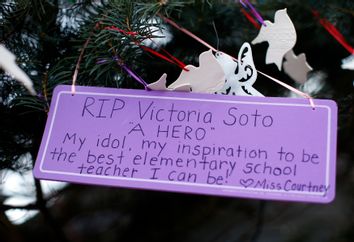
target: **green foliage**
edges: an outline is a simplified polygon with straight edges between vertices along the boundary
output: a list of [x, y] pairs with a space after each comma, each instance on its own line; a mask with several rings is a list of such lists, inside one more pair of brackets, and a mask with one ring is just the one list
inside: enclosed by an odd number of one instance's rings
[[[0, 6], [1, 14], [1, 22], [3, 26], [0, 30], [1, 42], [17, 56], [16, 63], [29, 74], [39, 95], [35, 97], [29, 96], [21, 86], [4, 72], [0, 73], [1, 108], [0, 113], [1, 121], [0, 142], [0, 168], [14, 168], [21, 156], [33, 149], [37, 149], [38, 141], [41, 136], [40, 132], [30, 132], [34, 124], [30, 121], [37, 117], [41, 126], [36, 127], [42, 131], [46, 112], [48, 111], [51, 94], [56, 85], [71, 83], [73, 72], [85, 42], [89, 39], [88, 45], [85, 49], [80, 68], [78, 84], [85, 85], [111, 86], [118, 87], [124, 86], [138, 87], [133, 81], [124, 74], [113, 58], [117, 54], [134, 68], [142, 64], [139, 60], [142, 53], [141, 49], [137, 47], [134, 41], [141, 41], [155, 35], [151, 31], [151, 27], [159, 28], [159, 24], [150, 20], [159, 12], [167, 14], [174, 10], [178, 11], [185, 3], [172, 1], [168, 6], [164, 6], [155, 1], [136, 2], [132, 1], [83, 1], [76, 4], [63, 1], [33, 1], [2, 1]], [[140, 33], [134, 40], [114, 30], [106, 30], [105, 27], [115, 26], [123, 29]], [[99, 59], [108, 59], [107, 63], [100, 65], [96, 64]], [[61, 25], [69, 18], [68, 27]]]

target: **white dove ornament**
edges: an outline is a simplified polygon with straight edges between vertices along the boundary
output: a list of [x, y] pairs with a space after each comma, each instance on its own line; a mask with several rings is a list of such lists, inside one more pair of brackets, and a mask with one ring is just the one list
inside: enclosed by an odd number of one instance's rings
[[199, 68], [192, 65], [187, 65], [186, 68], [189, 71], [182, 71], [180, 75], [175, 82], [174, 82], [167, 88], [172, 89], [179, 87], [187, 84], [190, 85], [192, 92], [207, 93], [213, 93], [221, 89], [224, 83], [225, 77], [224, 72], [222, 68], [213, 54], [211, 50], [204, 52], [200, 54], [199, 59]]
[[307, 63], [305, 54], [303, 53], [297, 56], [295, 54], [291, 49], [285, 56], [285, 60], [283, 63], [284, 72], [290, 76], [293, 80], [300, 84], [304, 84], [307, 80], [308, 73], [313, 70], [311, 66]]
[[179, 86], [177, 86], [173, 89], [170, 89], [166, 87], [167, 78], [167, 74], [165, 72], [160, 78], [159, 80], [155, 82], [148, 85], [148, 87], [150, 90], [163, 91], [179, 91], [184, 92], [188, 92], [192, 91], [190, 90], [191, 88], [189, 84], [183, 84]]
[[220, 52], [216, 53], [216, 57], [221, 66], [222, 66], [225, 73], [226, 80], [222, 89], [216, 92], [218, 94], [232, 95], [245, 96], [264, 96], [252, 86], [255, 82], [257, 78], [257, 71], [254, 64], [253, 60], [251, 47], [248, 43], [244, 43], [241, 48], [238, 55], [238, 62], [234, 61], [231, 56]]
[[177, 80], [167, 87], [166, 86], [166, 82], [167, 74], [163, 74], [158, 81], [154, 82], [147, 86], [152, 90], [169, 91], [177, 91], [190, 92], [188, 91], [203, 93], [213, 93], [221, 89], [224, 83], [225, 77], [224, 72], [222, 68], [217, 60], [213, 54], [211, 50], [204, 52], [200, 54], [199, 59], [199, 68], [192, 65], [188, 65], [185, 67], [188, 71], [183, 70]]
[[274, 23], [266, 20], [262, 26], [257, 37], [250, 43], [257, 44], [262, 42], [267, 41], [269, 45], [266, 55], [266, 64], [275, 63], [280, 71], [282, 67], [282, 62], [285, 54], [291, 50], [295, 46], [297, 37], [295, 28], [290, 18], [287, 13], [286, 9], [278, 10], [275, 14]]

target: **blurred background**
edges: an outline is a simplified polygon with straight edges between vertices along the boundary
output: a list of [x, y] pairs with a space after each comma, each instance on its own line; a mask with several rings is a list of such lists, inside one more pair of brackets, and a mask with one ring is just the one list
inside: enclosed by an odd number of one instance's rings
[[[316, 98], [335, 99], [339, 108], [336, 200], [329, 204], [319, 204], [267, 201], [139, 190], [70, 184], [60, 182], [38, 181], [33, 178], [32, 169], [39, 148], [54, 87], [60, 84], [71, 84], [74, 71], [78, 70], [77, 85], [140, 89], [144, 87], [126, 73], [112, 57], [118, 55], [128, 66], [149, 83], [156, 81], [163, 73], [167, 73], [170, 80], [175, 80], [182, 71], [179, 67], [163, 60], [138, 45], [143, 45], [159, 52], [162, 47], [184, 63], [198, 65], [198, 55], [208, 48], [162, 21], [158, 14], [168, 17], [219, 49], [236, 56], [243, 42], [250, 42], [257, 36], [259, 24], [251, 11], [238, 1], [150, 1], [22, 0], [0, 0], [0, 43], [16, 56], [15, 62], [32, 80], [37, 95], [33, 96], [8, 71], [0, 70], [0, 241], [13, 242], [40, 241], [105, 241], [196, 241], [207, 242], [270, 241], [307, 242], [332, 241], [345, 242], [354, 241], [354, 122], [353, 118], [354, 62], [350, 48], [343, 43], [354, 46], [354, 1], [270, 0], [250, 1], [264, 19], [272, 21], [277, 10], [286, 8], [297, 32], [297, 41], [293, 50], [295, 54], [305, 53], [308, 64], [313, 68], [304, 84], [296, 82], [273, 64], [265, 65], [265, 57], [268, 46], [266, 42], [252, 46], [254, 60], [256, 68]], [[266, 96], [295, 97], [289, 90], [262, 76], [258, 76], [255, 88]], [[2, 54], [0, 58], [2, 66], [11, 61]]]

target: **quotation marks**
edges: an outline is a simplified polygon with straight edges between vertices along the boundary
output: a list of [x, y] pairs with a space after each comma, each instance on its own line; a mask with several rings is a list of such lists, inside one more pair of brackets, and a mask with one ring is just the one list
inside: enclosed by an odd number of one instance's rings
[[246, 188], [247, 188], [253, 185], [254, 181], [255, 180], [251, 178], [249, 179], [240, 179], [240, 184]]

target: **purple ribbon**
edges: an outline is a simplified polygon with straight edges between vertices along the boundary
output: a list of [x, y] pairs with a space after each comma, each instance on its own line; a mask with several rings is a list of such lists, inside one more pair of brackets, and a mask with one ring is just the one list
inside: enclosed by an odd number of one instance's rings
[[[117, 56], [113, 57], [112, 59], [115, 61], [132, 77], [137, 81], [143, 85], [145, 89], [145, 90], [149, 90], [148, 84], [139, 76], [133, 71]], [[105, 59], [101, 59], [96, 62], [98, 64], [103, 64], [108, 61]]]
[[248, 0], [242, 0], [238, 1], [246, 8], [248, 8], [252, 11], [251, 12], [254, 16], [262, 25], [266, 26], [263, 19], [259, 13], [254, 7]]

